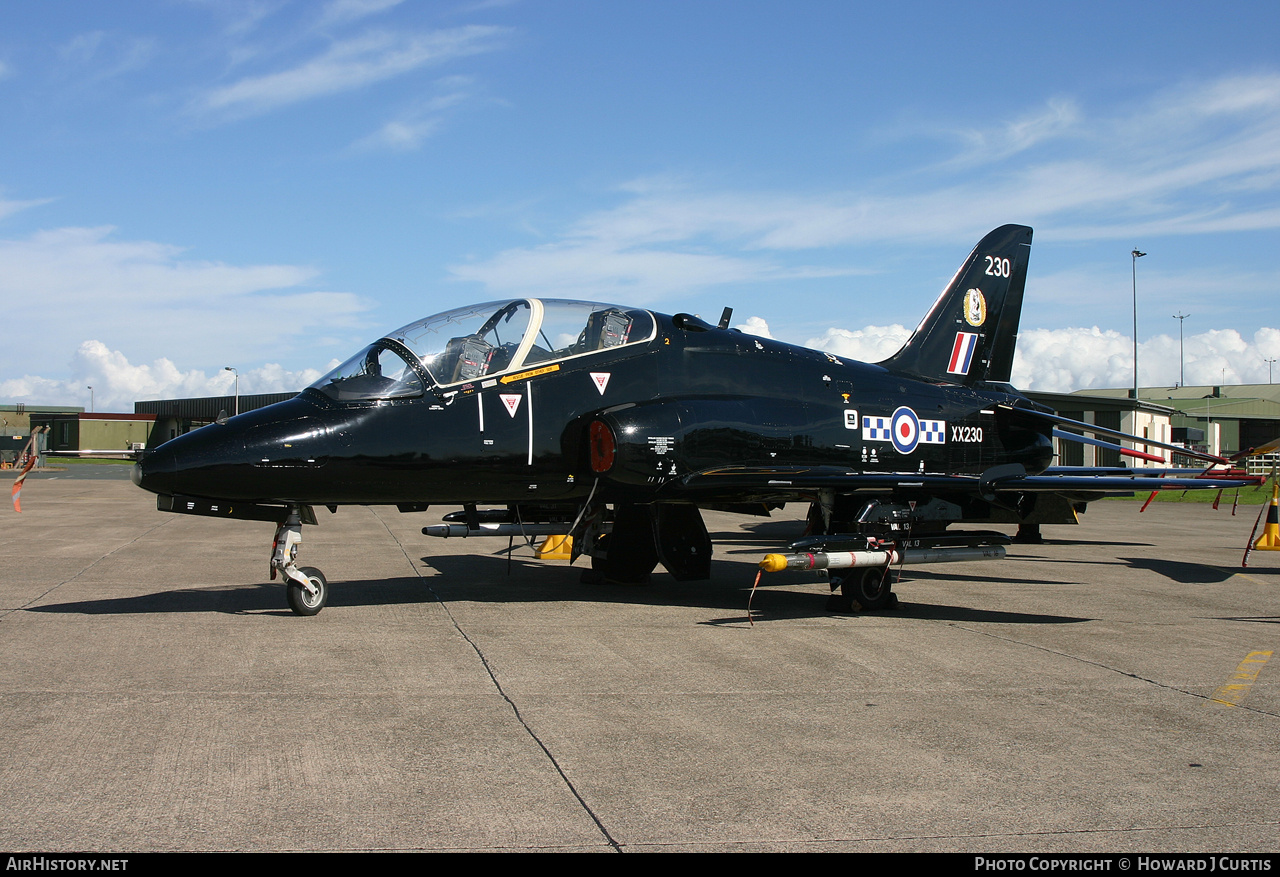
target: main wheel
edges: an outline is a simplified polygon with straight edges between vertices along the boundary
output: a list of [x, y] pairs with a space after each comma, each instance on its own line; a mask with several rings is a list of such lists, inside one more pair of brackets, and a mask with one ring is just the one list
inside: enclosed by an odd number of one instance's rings
[[896, 599], [891, 590], [892, 585], [890, 568], [877, 566], [856, 569], [841, 581], [841, 593], [860, 605], [863, 611], [870, 611], [888, 608], [895, 604]]
[[833, 592], [827, 601], [827, 611], [839, 613], [848, 613], [860, 608], [863, 612], [895, 607], [898, 599], [892, 592], [891, 570], [887, 567], [866, 567], [861, 569], [851, 569], [847, 575], [837, 576], [833, 575], [831, 579]]
[[592, 551], [591, 570], [583, 574], [582, 580], [587, 583], [636, 584], [645, 584], [650, 581], [649, 575], [658, 563], [658, 556], [647, 511], [637, 512], [634, 507], [625, 507], [617, 513], [613, 532], [599, 537]]
[[327, 581], [321, 571], [312, 567], [300, 567], [299, 570], [317, 590], [316, 594], [312, 594], [300, 584], [292, 580], [287, 581], [286, 597], [290, 608], [295, 614], [303, 616], [313, 616], [319, 613], [326, 604], [328, 596], [328, 588]]

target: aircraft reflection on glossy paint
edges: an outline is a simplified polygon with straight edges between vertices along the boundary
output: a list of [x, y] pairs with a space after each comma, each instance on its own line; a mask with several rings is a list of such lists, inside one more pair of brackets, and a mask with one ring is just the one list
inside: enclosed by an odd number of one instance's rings
[[834, 608], [878, 608], [892, 601], [888, 562], [973, 559], [1002, 555], [1008, 536], [990, 531], [946, 532], [956, 522], [1043, 523], [1074, 520], [1077, 505], [1108, 490], [1234, 486], [1230, 480], [1142, 477], [1137, 470], [1053, 470], [1051, 434], [1059, 423], [1118, 438], [1122, 435], [1054, 416], [1008, 385], [1028, 263], [1032, 229], [1008, 224], [981, 240], [903, 349], [883, 362], [868, 364], [731, 330], [727, 311], [717, 327], [689, 314], [666, 315], [618, 305], [528, 298], [457, 309], [413, 323], [374, 342], [291, 400], [233, 417], [176, 438], [147, 453], [134, 469], [134, 483], [156, 493], [162, 510], [275, 522], [272, 574], [283, 573], [292, 610], [308, 616], [323, 608], [329, 588], [320, 571], [295, 564], [302, 522], [314, 522], [314, 505], [393, 504], [408, 512], [439, 504], [463, 507], [423, 533], [571, 534], [574, 554], [590, 553], [595, 578], [623, 582], [643, 581], [660, 561], [677, 580], [707, 579], [712, 549], [700, 508], [762, 514], [787, 502], [809, 502], [811, 535], [792, 548], [833, 567], [871, 564], [833, 573]]

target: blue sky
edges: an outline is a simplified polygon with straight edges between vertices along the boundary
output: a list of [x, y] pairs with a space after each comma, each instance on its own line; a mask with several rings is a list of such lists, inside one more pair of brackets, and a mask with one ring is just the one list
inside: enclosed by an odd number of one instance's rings
[[983, 232], [1010, 221], [1036, 228], [1015, 382], [1034, 390], [1126, 385], [1132, 378], [1131, 250], [1137, 245], [1141, 382], [1170, 385], [1178, 379], [1177, 312], [1186, 318], [1187, 382], [1266, 381], [1268, 358], [1280, 358], [1280, 235], [1280, 12], [1268, 4], [1070, 4], [779, 2], [416, 2], [412, 0], [68, 2], [0, 5], [0, 293], [7, 327], [0, 357], [0, 402], [87, 404], [92, 383], [98, 409], [129, 410], [134, 399], [227, 392], [236, 365], [244, 392], [297, 389], [368, 341], [408, 321], [462, 304], [525, 294], [618, 301], [713, 316], [732, 305], [738, 326], [869, 360], [893, 352]]

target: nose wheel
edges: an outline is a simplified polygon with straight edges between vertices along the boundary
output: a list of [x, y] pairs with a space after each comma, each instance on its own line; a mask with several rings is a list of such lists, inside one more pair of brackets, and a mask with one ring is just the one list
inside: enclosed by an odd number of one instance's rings
[[327, 603], [329, 589], [326, 578], [319, 569], [312, 567], [300, 567], [295, 564], [301, 540], [301, 516], [295, 507], [290, 510], [285, 522], [278, 526], [273, 544], [271, 563], [271, 580], [280, 572], [286, 586], [286, 599], [291, 611], [300, 616], [313, 616], [319, 613]]
[[286, 598], [290, 609], [296, 614], [302, 616], [312, 616], [318, 614], [325, 605], [328, 597], [328, 586], [327, 581], [321, 571], [312, 567], [297, 567], [297, 572], [305, 578], [309, 588], [298, 582], [291, 579], [287, 582]]

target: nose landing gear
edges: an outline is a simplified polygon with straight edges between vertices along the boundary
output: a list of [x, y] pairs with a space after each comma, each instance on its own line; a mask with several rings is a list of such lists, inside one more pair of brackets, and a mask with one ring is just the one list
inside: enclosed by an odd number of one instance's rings
[[313, 616], [319, 613], [327, 603], [328, 593], [327, 580], [318, 568], [310, 567], [297, 567], [296, 562], [298, 547], [301, 542], [301, 517], [297, 507], [291, 507], [284, 523], [278, 525], [275, 536], [271, 561], [271, 580], [275, 580], [278, 571], [285, 580], [287, 604], [296, 615]]

